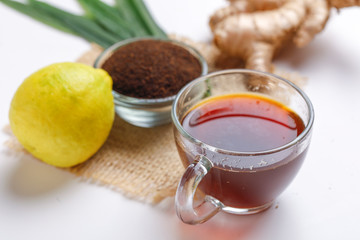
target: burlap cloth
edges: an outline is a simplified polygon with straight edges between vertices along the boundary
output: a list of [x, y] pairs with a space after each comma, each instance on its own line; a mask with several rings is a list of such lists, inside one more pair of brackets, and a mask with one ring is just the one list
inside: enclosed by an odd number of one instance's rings
[[[118, 117], [116, 117], [108, 139], [102, 147], [95, 155], [85, 162], [74, 167], [62, 169], [70, 172], [88, 181], [97, 183], [108, 186], [120, 192], [126, 196], [141, 201], [152, 203], [157, 203], [166, 198], [174, 196], [178, 182], [184, 170], [177, 152], [173, 137], [172, 124], [148, 129], [133, 126], [127, 123]], [[184, 42], [194, 47], [204, 56], [208, 63], [210, 71], [229, 68], [240, 68], [244, 65], [240, 60], [223, 55], [214, 45], [206, 43], [199, 43], [177, 36], [171, 36], [171, 37]], [[97, 56], [101, 53], [102, 49], [96, 45], [92, 45], [91, 49], [76, 61], [92, 65]], [[282, 76], [301, 86], [305, 83], [305, 79], [298, 74], [282, 72], [275, 68], [274, 73]], [[6, 143], [9, 148], [16, 152], [26, 152], [17, 141], [13, 135]]]

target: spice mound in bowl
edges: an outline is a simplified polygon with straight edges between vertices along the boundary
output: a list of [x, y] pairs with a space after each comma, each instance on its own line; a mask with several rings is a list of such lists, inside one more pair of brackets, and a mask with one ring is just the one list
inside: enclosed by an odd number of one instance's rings
[[105, 50], [95, 62], [95, 67], [102, 68], [107, 71], [113, 80], [113, 91], [116, 113], [126, 121], [134, 125], [142, 127], [153, 127], [171, 122], [171, 106], [174, 99], [179, 90], [189, 82], [207, 73], [207, 67], [206, 62], [200, 54], [193, 48], [180, 42], [166, 39], [144, 38], [136, 38], [123, 41], [116, 44]]
[[151, 40], [140, 40], [128, 44], [117, 50], [101, 67], [113, 77], [113, 89], [119, 93], [132, 97], [143, 98], [147, 98], [151, 99], [168, 97], [176, 94], [188, 82], [200, 76], [202, 72], [202, 68], [198, 59], [186, 49], [180, 46], [167, 41]]

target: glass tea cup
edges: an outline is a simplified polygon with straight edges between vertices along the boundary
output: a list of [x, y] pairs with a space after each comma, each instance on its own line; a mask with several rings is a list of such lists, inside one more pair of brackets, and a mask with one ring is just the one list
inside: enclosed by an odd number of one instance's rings
[[[294, 178], [302, 164], [309, 146], [314, 118], [314, 112], [311, 102], [304, 92], [291, 82], [271, 74], [250, 70], [237, 69], [220, 71], [198, 78], [187, 85], [178, 93], [172, 108], [172, 118], [174, 125], [175, 142], [182, 162], [187, 168], [180, 181], [176, 192], [175, 205], [177, 214], [182, 221], [189, 224], [195, 224], [204, 222], [220, 211], [241, 215], [257, 213], [270, 207], [273, 202]], [[229, 96], [236, 94], [244, 94], [262, 97], [273, 100], [296, 113], [303, 125], [302, 131], [291, 140], [271, 149], [242, 151], [237, 151], [233, 149], [225, 149], [209, 144], [205, 139], [201, 140], [183, 126], [183, 122], [188, 113], [210, 99], [215, 99], [221, 96]], [[214, 130], [219, 131], [233, 126], [221, 126]]]

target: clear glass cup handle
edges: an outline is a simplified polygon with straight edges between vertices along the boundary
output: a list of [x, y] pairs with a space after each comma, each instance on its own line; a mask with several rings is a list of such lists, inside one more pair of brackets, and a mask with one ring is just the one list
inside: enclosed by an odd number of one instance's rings
[[190, 224], [196, 224], [201, 223], [206, 221], [213, 216], [222, 209], [223, 205], [220, 201], [213, 197], [206, 195], [200, 204], [195, 207], [194, 204], [194, 197], [198, 186], [201, 181], [204, 177], [211, 169], [213, 167], [213, 163], [207, 158], [204, 156], [200, 155], [196, 157], [196, 161], [187, 167], [185, 172], [182, 177], [178, 186], [175, 198], [175, 204], [176, 212], [179, 218], [184, 222]]

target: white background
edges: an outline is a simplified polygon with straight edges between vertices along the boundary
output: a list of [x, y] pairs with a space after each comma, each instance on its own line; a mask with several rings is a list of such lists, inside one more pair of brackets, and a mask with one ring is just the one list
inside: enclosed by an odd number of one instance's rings
[[[79, 180], [72, 175], [25, 156], [12, 155], [2, 143], [7, 139], [7, 135], [0, 132], [0, 239], [8, 240], [23, 239], [147, 239], [166, 240], [179, 239], [293, 239], [360, 239], [360, 140], [360, 8], [343, 9], [339, 14], [334, 10], [325, 30], [305, 49], [292, 49], [281, 55], [276, 61], [277, 66], [290, 71], [296, 71], [309, 78], [305, 90], [314, 104], [316, 115], [312, 144], [306, 160], [300, 172], [293, 182], [277, 200], [272, 208], [261, 214], [240, 217], [221, 213], [205, 224], [194, 226], [183, 225], [176, 217], [171, 202], [160, 206], [152, 206], [125, 198], [120, 194], [102, 186], [98, 186]], [[8, 112], [11, 99], [17, 88], [26, 77], [38, 69], [55, 62], [72, 61], [89, 49], [89, 44], [81, 39], [52, 29], [28, 18], [0, 4], [0, 128], [8, 124]], [[147, 2], [159, 22], [167, 32], [180, 34], [196, 40], [211, 41], [211, 34], [207, 24], [208, 18], [215, 9], [226, 4], [223, 0], [152, 0]], [[75, 0], [54, 1], [64, 7], [78, 12], [79, 8]]]

